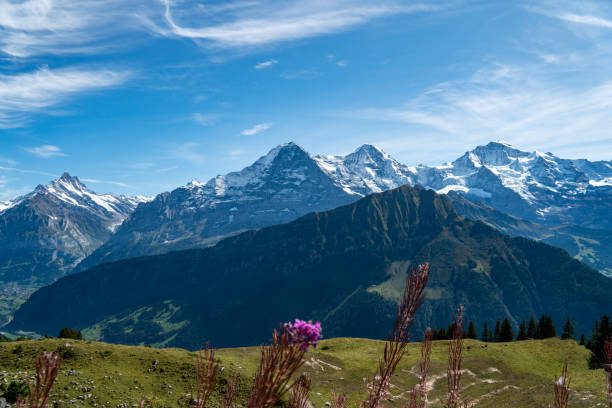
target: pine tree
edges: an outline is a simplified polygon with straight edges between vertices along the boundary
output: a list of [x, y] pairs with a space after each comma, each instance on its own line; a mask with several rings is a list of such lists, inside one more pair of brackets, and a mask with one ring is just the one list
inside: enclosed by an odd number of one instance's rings
[[71, 339], [81, 340], [82, 339], [82, 335], [80, 331], [74, 329], [70, 329], [66, 327], [62, 328], [58, 336], [58, 338]]
[[526, 340], [528, 338], [527, 333], [527, 326], [525, 321], [524, 319], [521, 323], [519, 328], [519, 332], [516, 339], [518, 341]]
[[500, 338], [501, 324], [499, 320], [496, 323], [493, 341], [498, 342], [500, 341]]
[[563, 327], [563, 330], [560, 338], [564, 340], [573, 339], [574, 331], [575, 330], [570, 318], [568, 317], [566, 322]]
[[508, 318], [505, 318], [502, 323], [501, 326], [499, 336], [499, 341], [502, 342], [509, 342], [513, 341], [514, 337], [512, 326]]
[[551, 316], [542, 315], [540, 318], [537, 329], [537, 333], [536, 338], [540, 339], [544, 339], [554, 337], [556, 337], [556, 329], [552, 320]]
[[580, 342], [579, 344], [582, 346], [586, 346], [585, 340], [585, 336], [583, 332], [581, 335]]
[[537, 336], [537, 329], [536, 322], [534, 316], [531, 316], [529, 321], [527, 333], [527, 338], [531, 339], [535, 339]]
[[468, 327], [467, 334], [467, 338], [472, 339], [477, 339], [478, 337], [477, 331], [475, 325], [472, 321], [470, 321]]
[[596, 322], [593, 332], [590, 337], [587, 346], [593, 353], [590, 360], [590, 368], [600, 368], [604, 361], [603, 352], [603, 347], [606, 339], [612, 336], [612, 325], [610, 321], [610, 317], [607, 315], [603, 315], [600, 321]]
[[483, 342], [489, 342], [490, 340], [489, 335], [489, 331], [488, 324], [486, 321], [483, 326], [483, 330], [482, 339]]

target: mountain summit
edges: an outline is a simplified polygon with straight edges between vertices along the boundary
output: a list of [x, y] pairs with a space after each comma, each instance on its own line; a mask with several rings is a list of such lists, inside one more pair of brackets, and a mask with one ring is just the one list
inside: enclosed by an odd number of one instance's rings
[[574, 224], [582, 227], [612, 229], [612, 162], [595, 162], [561, 159], [549, 153], [523, 152], [503, 142], [491, 142], [466, 153], [452, 163], [436, 167], [403, 165], [376, 146], [365, 144], [346, 156], [312, 156], [296, 143], [289, 143], [278, 146], [243, 170], [215, 177], [205, 183], [193, 181], [168, 193], [159, 194], [152, 202], [141, 205], [107, 242], [79, 265], [80, 271], [101, 263], [137, 256], [165, 253], [169, 251], [211, 245], [223, 238], [241, 231], [289, 222], [309, 212], [326, 210], [349, 203], [369, 194], [385, 191], [403, 185], [420, 185], [440, 193], [454, 192], [514, 216], [553, 227], [562, 224]]
[[[0, 293], [0, 300], [10, 298], [24, 299], [32, 289], [51, 282], [69, 272], [84, 258], [109, 238], [113, 232], [144, 198], [94, 193], [76, 178], [65, 172], [61, 177], [44, 186], [39, 184], [33, 192], [16, 199], [0, 207], [0, 283], [3, 289]], [[2, 314], [0, 321], [7, 318]]]

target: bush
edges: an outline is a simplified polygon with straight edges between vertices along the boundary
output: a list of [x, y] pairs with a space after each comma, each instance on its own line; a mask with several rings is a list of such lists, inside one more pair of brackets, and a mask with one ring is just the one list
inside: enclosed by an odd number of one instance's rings
[[59, 332], [58, 338], [82, 340], [82, 333], [78, 330], [72, 329], [65, 327]]
[[8, 384], [5, 391], [2, 396], [6, 399], [6, 401], [10, 403], [14, 403], [18, 401], [19, 396], [26, 397], [29, 395], [29, 389], [25, 381], [17, 382], [13, 381]]

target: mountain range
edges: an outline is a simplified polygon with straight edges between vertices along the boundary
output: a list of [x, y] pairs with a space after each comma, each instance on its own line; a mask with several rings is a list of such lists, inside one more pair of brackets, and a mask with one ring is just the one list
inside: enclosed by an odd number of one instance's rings
[[[84, 270], [104, 262], [211, 245], [223, 238], [247, 230], [289, 222], [312, 211], [322, 211], [353, 202], [364, 196], [405, 185], [419, 185], [449, 195], [457, 204], [457, 210], [497, 228], [500, 212], [507, 214], [502, 231], [511, 235], [524, 236], [558, 245], [604, 273], [612, 275], [612, 249], [609, 238], [612, 234], [612, 162], [596, 162], [561, 159], [549, 153], [525, 153], [501, 142], [493, 142], [478, 147], [451, 163], [436, 167], [403, 165], [375, 146], [365, 144], [347, 156], [313, 156], [294, 143], [280, 145], [241, 171], [218, 176], [205, 183], [194, 181], [139, 206], [108, 240], [81, 263], [77, 270]], [[477, 206], [459, 204], [464, 197]]]
[[327, 337], [342, 336], [383, 338], [388, 334], [409, 266], [430, 261], [432, 272], [425, 302], [414, 325], [418, 333], [428, 324], [434, 327], [444, 326], [451, 320], [458, 305], [464, 304], [469, 319], [479, 325], [508, 317], [514, 326], [531, 315], [550, 314], [558, 325], [571, 315], [578, 333], [590, 330], [593, 319], [610, 309], [609, 295], [612, 291], [612, 280], [571, 257], [564, 250], [523, 238], [511, 238], [480, 222], [467, 219], [457, 213], [448, 197], [420, 187], [403, 187], [370, 195], [353, 203], [326, 212], [312, 212], [290, 223], [245, 232], [223, 240], [213, 247], [179, 251], [103, 264], [81, 273], [69, 275], [35, 292], [16, 313], [7, 329], [53, 333], [66, 326], [83, 330], [87, 338], [120, 343], [199, 348], [208, 340], [220, 347], [255, 345], [268, 340], [269, 329], [296, 316], [323, 321]]
[[35, 289], [71, 272], [76, 265], [110, 237], [115, 230], [139, 203], [146, 201], [145, 197], [133, 197], [108, 194], [99, 194], [90, 190], [76, 178], [65, 173], [58, 179], [44, 186], [40, 184], [33, 192], [6, 203], [0, 209], [0, 322], [8, 320], [11, 310]]
[[159, 194], [153, 199], [94, 193], [67, 173], [46, 186], [39, 186], [31, 193], [0, 205], [0, 324], [7, 321], [13, 312], [33, 290], [71, 272], [82, 271], [105, 262], [213, 245], [223, 238], [249, 230], [290, 222], [308, 213], [327, 210], [351, 203], [367, 195], [395, 188], [402, 185], [423, 186], [448, 195], [458, 213], [468, 218], [481, 221], [511, 236], [522, 236], [566, 249], [572, 256], [612, 277], [612, 162], [562, 159], [549, 153], [523, 152], [505, 143], [492, 142], [484, 146], [478, 146], [453, 162], [434, 167], [421, 165], [410, 167], [402, 164], [375, 146], [365, 145], [345, 156], [313, 156], [293, 142], [278, 146], [243, 170], [215, 177], [204, 183], [195, 180], [170, 192]]

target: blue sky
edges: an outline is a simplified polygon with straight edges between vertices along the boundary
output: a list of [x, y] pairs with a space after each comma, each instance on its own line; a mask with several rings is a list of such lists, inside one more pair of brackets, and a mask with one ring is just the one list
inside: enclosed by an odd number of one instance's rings
[[491, 140], [503, 140], [525, 150], [550, 151], [562, 157], [612, 160], [612, 4], [608, 1], [451, 1], [279, 0], [184, 1], [178, 0], [10, 0], [0, 2], [0, 200], [11, 199], [66, 171], [81, 178], [95, 191], [150, 195], [169, 190], [195, 177], [201, 180], [244, 167], [279, 143], [294, 141], [316, 154], [347, 153], [363, 143], [376, 144], [405, 164], [440, 164]]

